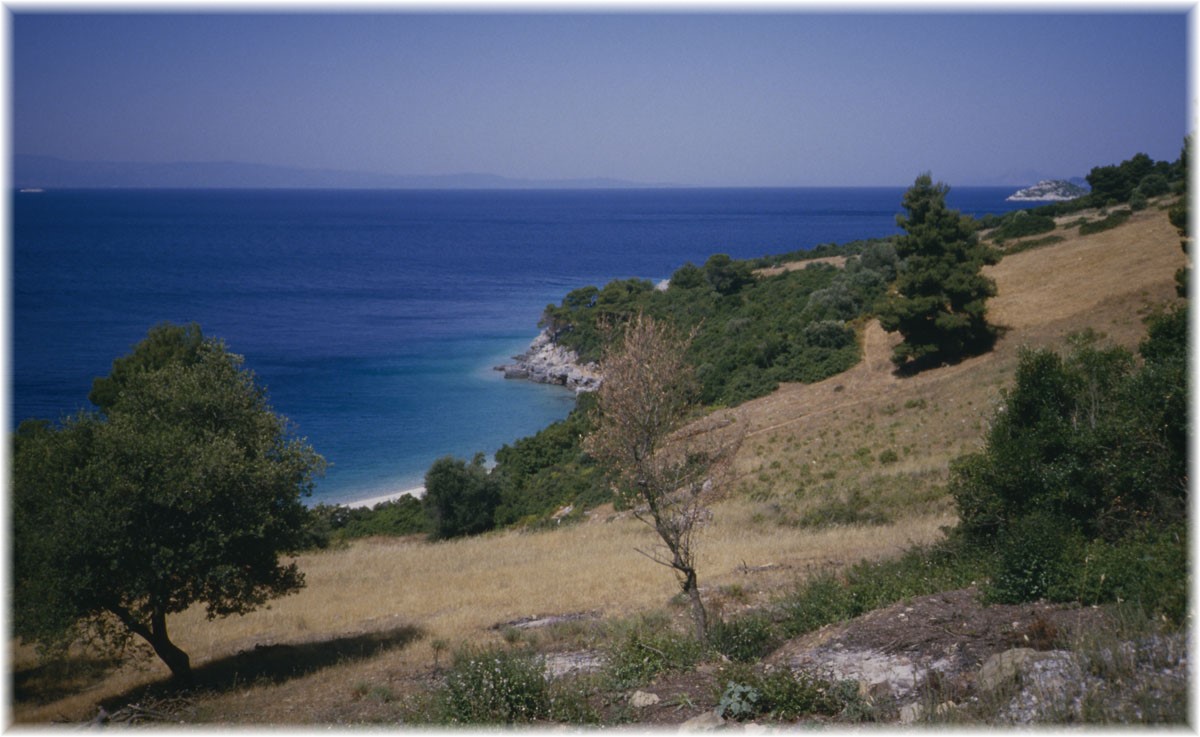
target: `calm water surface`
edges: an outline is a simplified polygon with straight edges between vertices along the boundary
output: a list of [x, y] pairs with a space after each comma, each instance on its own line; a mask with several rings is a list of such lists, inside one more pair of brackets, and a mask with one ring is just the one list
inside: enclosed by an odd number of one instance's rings
[[[574, 396], [561, 389], [503, 380], [491, 367], [523, 349], [535, 335], [542, 308], [577, 287], [630, 277], [664, 279], [687, 260], [699, 264], [714, 252], [744, 258], [892, 234], [904, 188], [854, 189], [511, 191], [55, 191], [13, 194], [11, 427], [27, 417], [57, 419], [84, 407], [92, 378], [108, 373], [113, 358], [126, 354], [154, 323], [198, 321], [207, 335], [223, 338], [267, 386], [271, 402], [332, 465], [311, 501], [344, 502], [418, 486], [428, 466], [439, 456], [489, 453], [566, 415]], [[974, 214], [1008, 211], [1008, 189], [952, 189], [950, 205]]]

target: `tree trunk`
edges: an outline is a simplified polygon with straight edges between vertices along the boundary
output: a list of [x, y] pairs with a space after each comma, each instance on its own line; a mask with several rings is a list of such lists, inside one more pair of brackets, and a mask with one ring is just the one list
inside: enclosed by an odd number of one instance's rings
[[170, 641], [167, 632], [165, 612], [156, 609], [151, 618], [150, 626], [139, 620], [128, 610], [120, 606], [110, 606], [109, 610], [117, 616], [130, 631], [140, 636], [150, 644], [156, 654], [170, 670], [175, 683], [181, 686], [191, 686], [193, 681], [189, 655]]
[[189, 655], [169, 640], [167, 632], [165, 612], [156, 611], [152, 617], [151, 636], [149, 641], [156, 654], [170, 669], [174, 681], [183, 686], [191, 686], [193, 681]]
[[681, 569], [685, 578], [683, 585], [683, 589], [690, 599], [692, 608], [692, 616], [697, 640], [701, 643], [707, 643], [707, 615], [700, 596], [696, 574], [693, 568]]

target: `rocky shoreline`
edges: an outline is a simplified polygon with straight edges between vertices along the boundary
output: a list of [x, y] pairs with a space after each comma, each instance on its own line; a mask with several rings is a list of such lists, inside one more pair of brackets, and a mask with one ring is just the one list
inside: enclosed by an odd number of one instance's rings
[[557, 344], [548, 330], [543, 330], [532, 342], [526, 352], [513, 357], [515, 363], [495, 366], [495, 370], [503, 372], [505, 379], [527, 380], [539, 383], [563, 386], [574, 389], [576, 393], [594, 391], [599, 387], [601, 379], [596, 362], [582, 364], [576, 353]]

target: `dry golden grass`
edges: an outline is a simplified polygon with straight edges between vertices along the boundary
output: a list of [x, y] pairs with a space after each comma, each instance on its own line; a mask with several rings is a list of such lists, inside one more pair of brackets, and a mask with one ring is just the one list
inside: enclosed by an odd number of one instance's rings
[[[738, 463], [744, 487], [762, 496], [784, 497], [799, 510], [832, 494], [845, 495], [856, 489], [873, 496], [909, 487], [914, 478], [935, 484], [944, 479], [950, 459], [979, 446], [989, 418], [1014, 370], [1022, 347], [1058, 346], [1067, 335], [1090, 327], [1125, 347], [1134, 347], [1144, 334], [1143, 317], [1155, 306], [1175, 300], [1174, 272], [1186, 263], [1177, 232], [1168, 222], [1164, 210], [1159, 207], [1138, 212], [1119, 228], [1081, 238], [1076, 229], [1058, 231], [1066, 240], [1055, 245], [1010, 255], [985, 271], [997, 282], [998, 295], [989, 302], [989, 320], [1005, 329], [993, 352], [903, 380], [893, 373], [889, 355], [900, 336], [887, 334], [872, 320], [859, 332], [865, 359], [847, 372], [812, 385], [786, 384], [774, 393], [722, 413], [740, 424], [747, 434]], [[877, 458], [889, 448], [899, 457], [896, 463], [884, 465]], [[930, 511], [940, 509], [932, 498]]]
[[[534, 615], [596, 612], [608, 619], [664, 607], [677, 589], [670, 571], [636, 552], [655, 545], [654, 532], [630, 515], [600, 514], [597, 519], [557, 531], [534, 533], [511, 531], [439, 543], [370, 539], [342, 549], [306, 555], [298, 559], [309, 583], [304, 590], [249, 615], [209, 622], [199, 607], [170, 619], [173, 640], [192, 656], [194, 667], [264, 645], [293, 645], [412, 625], [421, 632], [420, 638], [399, 652], [389, 653], [393, 667], [427, 668], [434, 660], [433, 640], [478, 644], [501, 641], [504, 623]], [[784, 580], [794, 580], [810, 570], [898, 553], [911, 544], [932, 541], [950, 518], [935, 518], [888, 528], [850, 528], [815, 532], [777, 526], [773, 521], [756, 519], [752, 504], [734, 499], [716, 507], [713, 524], [703, 532], [699, 554], [702, 591], [713, 595], [720, 585], [735, 582], [761, 600]], [[17, 709], [19, 720], [40, 721], [60, 715], [76, 718], [90, 717], [99, 699], [126, 691], [139, 683], [168, 675], [164, 666], [152, 660], [139, 669], [126, 668], [78, 701], [63, 701], [38, 709]], [[740, 568], [763, 570], [743, 573]]]
[[[991, 303], [992, 319], [1008, 330], [992, 353], [903, 380], [892, 374], [889, 355], [895, 340], [872, 321], [861, 329], [865, 358], [854, 370], [813, 385], [786, 385], [771, 395], [718, 414], [714, 420], [736, 422], [744, 433], [736, 492], [715, 507], [714, 521], [701, 537], [698, 569], [706, 599], [716, 608], [761, 602], [815, 570], [893, 555], [913, 544], [931, 542], [954, 517], [943, 487], [949, 460], [979, 444], [1002, 387], [1010, 380], [1021, 346], [1057, 345], [1068, 333], [1091, 327], [1126, 345], [1135, 345], [1145, 331], [1140, 319], [1150, 306], [1174, 298], [1174, 271], [1185, 262], [1177, 235], [1160, 209], [1142, 211], [1118, 229], [1083, 238], [1068, 230], [1065, 243], [1009, 256], [990, 270], [1000, 293]], [[613, 619], [667, 607], [677, 588], [670, 571], [636, 552], [656, 543], [652, 531], [636, 520], [607, 510], [593, 513], [588, 522], [549, 533], [504, 532], [432, 545], [418, 540], [365, 540], [342, 549], [301, 556], [308, 588], [247, 616], [209, 622], [197, 608], [170, 619], [173, 637], [198, 667], [226, 660], [257, 645], [319, 643], [411, 626], [417, 638], [378, 655], [341, 660], [308, 675], [228, 689], [205, 699], [205, 718], [226, 723], [327, 722], [361, 718], [348, 711], [356, 683], [396, 684], [428, 670], [435, 657], [434, 642], [483, 643], [503, 637], [495, 626], [526, 616], [588, 611]], [[153, 659], [83, 680], [72, 693], [44, 704], [16, 703], [12, 717], [31, 723], [92, 717], [99, 702], [165, 676], [166, 669]], [[893, 521], [885, 526], [812, 529], [792, 525], [803, 513], [856, 492]], [[31, 650], [14, 644], [12, 666], [18, 672], [31, 666]], [[737, 584], [737, 601], [726, 601], [721, 593]]]
[[797, 261], [786, 262], [778, 266], [759, 269], [754, 272], [760, 276], [765, 277], [773, 276], [791, 271], [804, 269], [810, 265], [820, 263], [832, 265], [838, 268], [844, 267], [846, 260], [846, 256], [831, 256]]

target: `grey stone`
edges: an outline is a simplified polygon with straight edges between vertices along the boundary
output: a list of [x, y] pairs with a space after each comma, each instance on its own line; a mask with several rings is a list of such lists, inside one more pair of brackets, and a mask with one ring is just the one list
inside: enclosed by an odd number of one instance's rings
[[981, 667], [977, 677], [976, 683], [981, 690], [990, 692], [1011, 680], [1015, 679], [1024, 665], [1039, 656], [1038, 651], [1028, 648], [1014, 648], [994, 655], [987, 659]]

